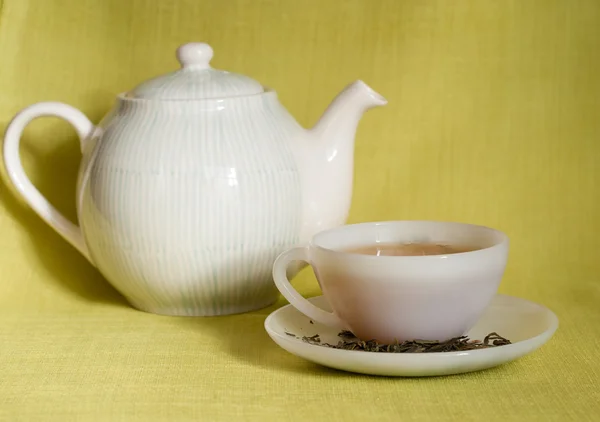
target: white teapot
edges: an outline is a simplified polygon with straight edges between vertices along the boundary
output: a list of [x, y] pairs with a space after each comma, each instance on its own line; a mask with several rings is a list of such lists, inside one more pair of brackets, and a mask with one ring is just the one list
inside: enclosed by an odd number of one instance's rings
[[[3, 158], [9, 177], [29, 205], [66, 240], [76, 247], [135, 308], [156, 314], [205, 316], [239, 313], [266, 307], [274, 302], [279, 295], [271, 276], [272, 264], [279, 253], [295, 245], [306, 243], [316, 232], [344, 224], [350, 207], [353, 177], [353, 146], [356, 127], [363, 113], [370, 108], [386, 104], [386, 100], [361, 81], [354, 82], [339, 94], [313, 129], [304, 129], [290, 116], [273, 91], [248, 77], [211, 68], [212, 48], [205, 43], [187, 43], [176, 51], [182, 69], [150, 80], [117, 97], [115, 106], [96, 127], [74, 107], [55, 102], [34, 103], [17, 114], [6, 129]], [[79, 226], [70, 222], [43, 197], [26, 176], [19, 158], [19, 141], [25, 125], [40, 116], [58, 116], [73, 124], [81, 140], [82, 160], [78, 175], [76, 201]]]

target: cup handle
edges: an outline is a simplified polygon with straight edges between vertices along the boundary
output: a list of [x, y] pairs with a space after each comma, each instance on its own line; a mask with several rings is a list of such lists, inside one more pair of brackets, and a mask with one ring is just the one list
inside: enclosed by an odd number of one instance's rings
[[299, 311], [313, 320], [320, 323], [334, 328], [345, 329], [345, 324], [334, 313], [328, 312], [314, 305], [297, 292], [291, 284], [287, 277], [287, 270], [290, 263], [294, 261], [303, 261], [309, 264], [308, 257], [308, 247], [296, 247], [288, 250], [279, 255], [274, 263], [273, 270], [273, 279], [278, 289], [289, 302], [293, 306]]

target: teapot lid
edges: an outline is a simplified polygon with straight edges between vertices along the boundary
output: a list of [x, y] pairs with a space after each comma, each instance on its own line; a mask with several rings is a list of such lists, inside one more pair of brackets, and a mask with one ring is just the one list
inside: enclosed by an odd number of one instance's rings
[[126, 96], [141, 99], [168, 100], [199, 100], [250, 95], [265, 92], [262, 84], [246, 76], [212, 68], [209, 63], [213, 56], [213, 49], [207, 43], [187, 43], [177, 48], [177, 58], [181, 65], [181, 69], [149, 80], [142, 83], [129, 92]]

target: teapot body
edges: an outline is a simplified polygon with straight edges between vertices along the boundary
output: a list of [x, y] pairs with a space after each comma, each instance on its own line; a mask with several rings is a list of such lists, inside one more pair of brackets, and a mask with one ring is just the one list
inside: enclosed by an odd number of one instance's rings
[[300, 242], [302, 219], [302, 196], [301, 177], [293, 149], [306, 133], [279, 103], [274, 91], [259, 95], [217, 100], [185, 101], [159, 101], [119, 98], [116, 105], [84, 143], [82, 162], [78, 177], [77, 207], [80, 226], [90, 259], [107, 280], [137, 308], [153, 313], [173, 315], [217, 315], [243, 312], [268, 306], [277, 299], [278, 293], [272, 281], [272, 263], [280, 252]]
[[[313, 127], [304, 130], [278, 101], [276, 93], [252, 78], [211, 67], [213, 50], [207, 43], [182, 44], [175, 52], [181, 68], [151, 79], [118, 96], [115, 106], [97, 126], [79, 110], [61, 102], [40, 102], [24, 108], [11, 120], [5, 132], [2, 158], [12, 184], [34, 211], [85, 257], [138, 309], [158, 314], [210, 316], [245, 312], [271, 305], [279, 296], [272, 277], [272, 265], [277, 255], [291, 247], [306, 244], [315, 233], [345, 224], [352, 198], [354, 137], [358, 123], [365, 110], [386, 104], [386, 100], [360, 80], [353, 82], [337, 95]], [[20, 139], [27, 123], [44, 116], [60, 117], [71, 124], [79, 136], [82, 154], [76, 189], [77, 224], [65, 217], [39, 192], [26, 175], [19, 156]], [[289, 278], [307, 263], [296, 263], [288, 272]]]

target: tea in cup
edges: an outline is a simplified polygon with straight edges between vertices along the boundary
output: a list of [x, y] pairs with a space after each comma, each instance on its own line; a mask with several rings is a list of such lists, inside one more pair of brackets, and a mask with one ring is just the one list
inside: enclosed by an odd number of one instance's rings
[[[314, 236], [306, 247], [297, 247], [282, 253], [274, 262], [273, 273], [276, 286], [292, 306], [316, 322], [342, 330], [348, 330], [362, 340], [374, 340], [383, 344], [415, 340], [443, 341], [463, 335], [474, 326], [496, 294], [506, 266], [509, 241], [505, 234], [492, 228], [462, 223], [427, 221], [390, 221], [347, 225], [321, 232]], [[311, 265], [321, 288], [333, 312], [328, 312], [315, 306], [299, 294], [292, 286], [286, 275], [287, 267], [294, 261], [304, 261]]]

